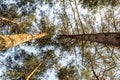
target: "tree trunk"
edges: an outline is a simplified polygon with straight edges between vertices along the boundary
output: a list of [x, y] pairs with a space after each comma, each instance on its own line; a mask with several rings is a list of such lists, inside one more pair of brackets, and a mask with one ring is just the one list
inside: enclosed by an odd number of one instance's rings
[[0, 36], [0, 50], [5, 50], [9, 48], [11, 48], [20, 44], [27, 41], [35, 39], [41, 38], [48, 35], [47, 33], [43, 33], [41, 34], [20, 34], [8, 35], [4, 35]]
[[109, 45], [118, 46], [120, 47], [120, 32], [115, 32], [117, 33], [103, 33], [89, 34], [84, 34], [70, 35], [59, 35], [60, 38], [68, 38], [81, 40], [88, 41], [101, 43]]

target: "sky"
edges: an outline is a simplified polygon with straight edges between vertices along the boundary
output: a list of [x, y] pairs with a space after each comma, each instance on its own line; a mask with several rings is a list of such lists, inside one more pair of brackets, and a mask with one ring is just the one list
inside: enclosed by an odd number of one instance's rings
[[[59, 20], [57, 16], [58, 15], [53, 15], [53, 12], [54, 14], [56, 9], [59, 11], [61, 11], [60, 6], [59, 7], [60, 3], [59, 3], [57, 4], [52, 8], [48, 8], [50, 7], [48, 5], [42, 6], [42, 7], [38, 5], [36, 11], [36, 17], [38, 20], [38, 22], [41, 18], [40, 13], [41, 15], [41, 11], [45, 12], [47, 16], [49, 16], [48, 18], [52, 21], [57, 25], [59, 24]], [[67, 52], [62, 53], [64, 55], [59, 62], [61, 65], [62, 66], [66, 66], [72, 59], [75, 60], [76, 58], [76, 56], [74, 55], [68, 55]], [[11, 48], [13, 49], [10, 49], [6, 52], [0, 52], [0, 64], [4, 65], [1, 63], [1, 61], [5, 64], [6, 63], [5, 58], [7, 58], [7, 56], [12, 55], [14, 55], [11, 53], [14, 53], [16, 48]], [[45, 73], [48, 74], [44, 76], [46, 77], [41, 77], [41, 80], [57, 80], [56, 76], [56, 72], [53, 68], [52, 70], [49, 70]], [[26, 44], [22, 44], [18, 46], [19, 48], [24, 49], [29, 52], [29, 53], [34, 52], [34, 54], [38, 54], [38, 50], [40, 49], [37, 49], [37, 45], [35, 46], [27, 46]], [[95, 25], [97, 26], [95, 27], [100, 27], [98, 26], [101, 22], [100, 23], [101, 17], [99, 16], [102, 16], [98, 13], [94, 14], [96, 15], [93, 15], [96, 19]], [[80, 9], [78, 9], [80, 13], [80, 15], [85, 15], [89, 13], [91, 16], [92, 14], [90, 14], [91, 13], [87, 11], [89, 10], [81, 8], [80, 4], [78, 7]], [[74, 17], [70, 15], [73, 15], [71, 8], [68, 8], [66, 11], [71, 19], [72, 18]], [[4, 66], [0, 66], [0, 75], [1, 77], [2, 73], [6, 71], [6, 68]], [[58, 48], [56, 51], [55, 49], [55, 53], [58, 57], [61, 53], [60, 51]], [[35, 23], [33, 23], [35, 27], [35, 28], [38, 32], [40, 31], [38, 27]], [[116, 9], [115, 15], [116, 13], [116, 15], [119, 14], [120, 9]], [[9, 3], [14, 3], [14, 1], [12, 0], [5, 0]], [[100, 10], [101, 12], [107, 11], [106, 10], [106, 8], [101, 9], [103, 10]], [[80, 50], [76, 47], [76, 50], [78, 54]], [[84, 67], [80, 64], [77, 64], [78, 66], [83, 68]], [[83, 19], [81, 18], [83, 23], [85, 24]], [[49, 49], [55, 48], [53, 47], [49, 47]], [[77, 61], [79, 62], [81, 59], [81, 57], [79, 61], [79, 58]], [[21, 64], [23, 63], [19, 62], [17, 63]], [[104, 14], [102, 13], [103, 15], [104, 17]], [[77, 56], [80, 57], [80, 55]], [[120, 17], [119, 15], [118, 18]], [[76, 17], [78, 17], [77, 15]], [[73, 20], [72, 22], [74, 22]], [[92, 51], [94, 51], [93, 49]]]

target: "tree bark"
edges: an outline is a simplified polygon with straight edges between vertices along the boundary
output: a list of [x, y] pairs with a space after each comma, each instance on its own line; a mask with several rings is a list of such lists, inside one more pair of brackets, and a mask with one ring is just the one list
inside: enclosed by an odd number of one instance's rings
[[68, 38], [81, 40], [86, 41], [96, 42], [105, 44], [109, 45], [118, 46], [120, 47], [120, 32], [115, 32], [117, 33], [103, 33], [89, 34], [84, 34], [70, 35], [63, 35], [65, 34], [61, 35], [57, 35], [61, 38]]
[[20, 44], [27, 41], [40, 38], [44, 37], [48, 35], [47, 33], [43, 33], [41, 34], [20, 34], [8, 35], [4, 35], [0, 36], [0, 50], [5, 50], [9, 48], [11, 48]]

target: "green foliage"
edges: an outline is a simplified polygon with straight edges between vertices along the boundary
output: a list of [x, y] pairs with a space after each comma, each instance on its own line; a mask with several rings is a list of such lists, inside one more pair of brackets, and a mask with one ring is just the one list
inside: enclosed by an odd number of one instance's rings
[[[19, 17], [17, 10], [16, 12], [17, 8], [15, 6], [11, 6], [6, 4], [2, 4], [1, 7], [0, 12], [0, 16], [2, 16], [10, 19], [14, 19]], [[9, 15], [8, 16], [8, 14], [9, 14]]]
[[40, 21], [40, 25], [41, 25], [40, 29], [41, 33], [45, 33], [44, 32], [49, 34], [49, 35], [41, 39], [37, 39], [36, 41], [38, 45], [39, 43], [40, 47], [48, 46], [52, 46], [55, 45], [55, 41], [52, 39], [55, 34], [56, 26], [51, 22], [50, 21], [50, 20], [46, 18], [42, 18]]
[[46, 4], [47, 4], [51, 7], [54, 5], [57, 0], [56, 1], [52, 0], [39, 0], [39, 1], [41, 5]]
[[[10, 22], [3, 20], [5, 21], [1, 20], [0, 21], [0, 26], [2, 27], [6, 27], [5, 28], [9, 33], [7, 34], [20, 33], [24, 33], [28, 32], [29, 28], [31, 27], [33, 22], [36, 18], [36, 16], [34, 14], [34, 10], [32, 10], [33, 13], [28, 12], [31, 11], [26, 8], [29, 8], [25, 6], [23, 9], [20, 7], [18, 7], [14, 4], [12, 4], [8, 5], [8, 8], [7, 5], [8, 4], [4, 4], [5, 7], [6, 5], [5, 9], [3, 8], [0, 9], [0, 13], [1, 17], [3, 17], [11, 21], [13, 20], [17, 23], [15, 24]], [[6, 28], [7, 25], [9, 27]], [[20, 12], [17, 11], [20, 10]], [[25, 15], [24, 13], [25, 11]], [[30, 14], [27, 14], [28, 13]]]
[[69, 67], [64, 67], [60, 68], [59, 73], [58, 71], [58, 76], [59, 80], [78, 80], [79, 79], [77, 70], [75, 66], [71, 66]]
[[91, 77], [91, 71], [83, 69], [82, 71], [81, 69], [81, 75], [82, 73], [81, 77], [87, 80], [89, 80]]
[[10, 70], [8, 71], [6, 76], [14, 77], [11, 79], [15, 80], [20, 79], [18, 78], [24, 75], [22, 72], [19, 72], [15, 70]]
[[[41, 4], [44, 5], [49, 5], [50, 7], [54, 6], [55, 2], [60, 1], [56, 0], [21, 0], [17, 1], [17, 0], [15, 4], [0, 4], [0, 16], [4, 17], [10, 20], [15, 20], [18, 25], [10, 23], [10, 22], [0, 20], [0, 30], [2, 35], [7, 34], [26, 33], [30, 33], [33, 31], [31, 27], [33, 27], [32, 23], [35, 21], [40, 25], [37, 25], [40, 30], [40, 33], [46, 32], [50, 35], [46, 37], [41, 39], [37, 39], [35, 43], [29, 42], [29, 47], [37, 45], [39, 47], [39, 51], [42, 51], [38, 54], [40, 55], [22, 51], [16, 50], [16, 48], [14, 49], [16, 54], [12, 55], [7, 57], [6, 61], [7, 65], [7, 70], [6, 76], [7, 78], [12, 80], [17, 79], [21, 80], [26, 78], [35, 68], [38, 64], [42, 64], [38, 70], [36, 72], [31, 78], [32, 80], [36, 80], [38, 77], [43, 76], [44, 73], [49, 69], [53, 68], [54, 65], [58, 65], [58, 60], [54, 52], [54, 50], [40, 50], [43, 48], [50, 47], [48, 46], [53, 46], [57, 49], [59, 48], [60, 52], [65, 50], [69, 55], [69, 51], [71, 51], [77, 47], [78, 45], [77, 51], [73, 51], [72, 53], [77, 55], [80, 51], [83, 56], [76, 57], [76, 62], [79, 57], [79, 59], [84, 58], [83, 62], [82, 66], [83, 66], [88, 69], [85, 69], [81, 70], [82, 78], [83, 79], [92, 79], [92, 77], [96, 78], [92, 72], [91, 63], [91, 58], [93, 62], [92, 66], [93, 66], [96, 73], [99, 73], [100, 77], [103, 76], [102, 80], [103, 79], [107, 77], [109, 77], [113, 80], [115, 80], [112, 75], [117, 72], [118, 68], [116, 65], [119, 66], [118, 63], [119, 58], [117, 58], [119, 55], [119, 51], [114, 52], [114, 48], [113, 50], [104, 48], [105, 46], [96, 43], [92, 44], [89, 42], [85, 42], [83, 43], [87, 43], [82, 45], [82, 41], [80, 42], [79, 40], [75, 39], [68, 39], [64, 37], [57, 39], [53, 39], [53, 37], [59, 34], [76, 34], [78, 33], [77, 28], [76, 26], [70, 26], [76, 22], [70, 22], [68, 14], [64, 12], [66, 7], [70, 7], [66, 0], [63, 1], [66, 1], [65, 7], [62, 6], [63, 12], [59, 15], [55, 14], [61, 19], [60, 24], [56, 27], [47, 17], [43, 18], [38, 22], [36, 20], [36, 10], [36, 6]], [[104, 12], [104, 18], [101, 17], [103, 20], [100, 26], [94, 26], [96, 19], [92, 20], [92, 19], [94, 15], [92, 12], [91, 15], [87, 14], [91, 17], [83, 17], [86, 19], [85, 22], [88, 26], [84, 26], [85, 32], [88, 33], [97, 33], [96, 29], [97, 30], [102, 29], [101, 32], [109, 32], [112, 28], [114, 32], [113, 26], [114, 28], [113, 23], [115, 23], [115, 28], [117, 28], [116, 32], [117, 31], [119, 31], [119, 27], [117, 26], [116, 25], [119, 25], [119, 19], [116, 19], [112, 13], [112, 11], [107, 11], [111, 13]], [[58, 70], [58, 75], [57, 75], [60, 80], [67, 80], [65, 79], [72, 80], [78, 80], [80, 75], [79, 73], [78, 75], [78, 69], [74, 66], [69, 66], [67, 67], [63, 67]], [[83, 7], [88, 8], [93, 8], [103, 5], [101, 6], [106, 6], [111, 5], [113, 8], [113, 6], [117, 6], [120, 2], [118, 0], [79, 0]], [[15, 62], [17, 60], [22, 62], [21, 66]], [[4, 43], [1, 38], [0, 43]], [[82, 31], [79, 27], [79, 32], [83, 32]], [[1, 45], [0, 46], [1, 49], [4, 45], [5, 44]], [[84, 18], [82, 17], [84, 16], [80, 15], [81, 19]], [[12, 57], [13, 56], [15, 61], [13, 61]], [[107, 24], [107, 20], [108, 22], [110, 24]], [[81, 63], [83, 61], [79, 62], [77, 63]], [[115, 54], [116, 55], [118, 56], [116, 58]], [[73, 16], [72, 14], [70, 17]], [[17, 49], [19, 49], [18, 46]], [[112, 19], [115, 18], [114, 20]], [[6, 31], [7, 33], [4, 32]]]
[[45, 32], [51, 35], [54, 35], [55, 34], [56, 26], [47, 18], [42, 18], [40, 21], [41, 26], [40, 31], [41, 29], [41, 33]]
[[[37, 71], [35, 73], [30, 79], [35, 80], [37, 79], [37, 76], [43, 76], [43, 75], [46, 71], [52, 67], [53, 67], [54, 63], [58, 62], [57, 61], [56, 56], [55, 58], [54, 52], [53, 50], [43, 51], [42, 52], [41, 54], [40, 52], [40, 56], [36, 56], [33, 54], [29, 54], [23, 50], [23, 51], [20, 52], [19, 55], [20, 53], [19, 57], [17, 54], [14, 58], [16, 59], [14, 60], [21, 60], [19, 59], [23, 58], [22, 61], [23, 59], [23, 64], [21, 65], [19, 65], [15, 63], [14, 65], [17, 65], [13, 67], [12, 68], [12, 64], [10, 64], [9, 64], [7, 74], [6, 72], [6, 77], [7, 77], [13, 80], [21, 79], [25, 79], [36, 67], [37, 65], [41, 63], [41, 65]], [[8, 57], [7, 61], [9, 61], [9, 63], [11, 63], [13, 62], [11, 57]]]
[[100, 5], [109, 6], [107, 5], [115, 6], [119, 4], [119, 0], [79, 0], [80, 4], [81, 3], [83, 7], [87, 7], [91, 8], [96, 7]]

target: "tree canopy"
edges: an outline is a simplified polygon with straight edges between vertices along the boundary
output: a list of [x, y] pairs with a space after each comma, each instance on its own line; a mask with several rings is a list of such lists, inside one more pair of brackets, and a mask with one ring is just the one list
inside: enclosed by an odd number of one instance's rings
[[81, 79], [90, 80], [119, 80], [120, 78], [119, 72], [120, 62], [120, 58], [119, 60], [120, 54], [120, 18], [119, 14], [120, 10], [120, 0], [1, 0], [0, 3], [0, 79], [5, 80], [52, 80], [50, 79], [57, 80], [77, 80]]

